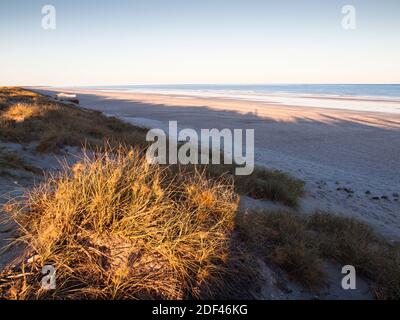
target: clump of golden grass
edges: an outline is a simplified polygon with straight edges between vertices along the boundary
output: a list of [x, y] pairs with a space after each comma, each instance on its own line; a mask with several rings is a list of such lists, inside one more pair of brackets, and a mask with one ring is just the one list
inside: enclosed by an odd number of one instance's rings
[[4, 111], [1, 116], [3, 120], [8, 121], [23, 122], [24, 120], [29, 118], [38, 113], [37, 107], [33, 108], [26, 104], [18, 103], [16, 104], [11, 106]]
[[285, 211], [276, 212], [259, 212], [243, 213], [237, 216], [237, 226], [241, 233], [243, 240], [264, 257], [268, 263], [273, 263], [284, 269], [293, 280], [297, 280], [305, 287], [316, 291], [325, 284], [326, 276], [321, 262], [325, 259], [331, 260], [342, 265], [353, 265], [359, 274], [374, 282], [376, 297], [382, 299], [400, 299], [400, 245], [392, 244], [375, 234], [369, 226], [357, 220], [332, 214], [318, 212], [308, 216]]
[[[196, 298], [210, 298], [237, 290], [238, 274], [231, 278], [235, 258], [240, 265], [240, 253], [232, 254], [231, 241], [238, 198], [233, 189], [232, 181], [226, 179], [210, 180], [202, 172], [180, 170], [177, 174], [165, 168], [149, 165], [139, 152], [121, 147], [87, 155], [73, 168], [66, 167], [62, 173], [48, 178], [46, 183], [27, 193], [25, 199], [18, 199], [7, 204], [5, 208], [19, 227], [20, 237], [17, 241], [26, 243], [27, 247], [23, 256], [17, 263], [13, 263], [2, 276], [0, 291], [5, 298], [18, 299], [68, 299], [77, 298], [100, 299], [128, 299], [151, 298], [173, 299]], [[41, 288], [41, 270], [44, 265], [53, 265], [57, 273], [57, 290], [47, 292]]]

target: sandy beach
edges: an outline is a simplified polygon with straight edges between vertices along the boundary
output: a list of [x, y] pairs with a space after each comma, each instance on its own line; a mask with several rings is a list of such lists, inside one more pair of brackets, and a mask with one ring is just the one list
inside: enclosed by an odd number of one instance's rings
[[[0, 65], [0, 300], [55, 301], [135, 301], [133, 308], [151, 317], [204, 315], [213, 316], [248, 316], [265, 307], [251, 300], [267, 301], [266, 308], [275, 307], [269, 300], [310, 300], [314, 309], [319, 300], [400, 300], [400, 45], [396, 41], [400, 27], [400, 1], [286, 1], [128, 1], [31, 1], [27, 3], [0, 1], [0, 34], [5, 45]], [[276, 304], [279, 314], [297, 309]], [[344, 310], [333, 307], [340, 319]]]
[[179, 95], [171, 95], [119, 92], [103, 92], [92, 90], [75, 90], [47, 88], [34, 88], [39, 92], [51, 95], [60, 92], [77, 94], [82, 107], [101, 111], [108, 115], [116, 116], [133, 124], [151, 128], [167, 128], [168, 121], [177, 120], [179, 128], [192, 128], [198, 130], [202, 128], [255, 129], [256, 164], [285, 171], [305, 181], [307, 194], [302, 201], [301, 208], [304, 213], [310, 213], [316, 210], [324, 210], [358, 218], [368, 223], [389, 239], [396, 240], [400, 239], [400, 172], [398, 168], [400, 156], [400, 114], [284, 105], [273, 104], [266, 102], [248, 101], [217, 98], [203, 98]]

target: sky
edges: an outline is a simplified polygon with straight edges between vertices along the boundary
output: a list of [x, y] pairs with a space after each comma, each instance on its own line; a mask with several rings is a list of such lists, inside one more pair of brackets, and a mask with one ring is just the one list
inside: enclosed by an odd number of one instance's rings
[[[320, 83], [400, 83], [400, 0], [394, 0], [216, 0], [78, 0], [0, 0], [0, 85], [50, 85], [59, 86], [151, 84], [200, 84]], [[42, 6], [50, 4], [56, 8], [56, 30], [46, 30], [42, 28]], [[342, 27], [343, 5], [353, 5], [356, 10], [356, 29], [349, 30]]]

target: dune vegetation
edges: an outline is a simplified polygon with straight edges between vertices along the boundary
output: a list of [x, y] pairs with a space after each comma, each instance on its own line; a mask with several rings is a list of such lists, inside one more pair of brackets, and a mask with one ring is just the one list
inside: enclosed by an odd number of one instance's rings
[[[4, 289], [9, 298], [28, 299], [74, 299], [78, 298], [99, 299], [103, 298], [122, 299], [170, 299], [211, 298], [223, 295], [231, 296], [240, 285], [240, 273], [245, 256], [237, 249], [232, 250], [234, 219], [239, 199], [233, 190], [233, 183], [230, 179], [209, 180], [200, 172], [186, 172], [182, 170], [177, 174], [157, 166], [149, 165], [139, 151], [121, 148], [104, 150], [91, 157], [87, 156], [72, 168], [65, 167], [61, 172], [27, 194], [25, 199], [8, 203], [6, 209], [19, 227], [21, 237], [17, 240], [29, 244], [21, 262], [10, 274], [21, 273], [24, 277], [16, 278], [9, 275]], [[53, 265], [57, 271], [57, 289], [53, 291], [41, 290], [41, 270], [44, 265]]]
[[323, 212], [317, 212], [311, 215], [299, 214], [293, 211], [278, 211], [272, 212], [258, 211], [247, 213], [241, 213], [236, 216], [238, 231], [250, 248], [262, 256], [265, 261], [277, 265], [287, 272], [290, 278], [300, 283], [306, 288], [317, 291], [325, 285], [327, 276], [324, 270], [323, 262], [328, 261], [341, 265], [353, 265], [359, 274], [370, 280], [376, 297], [382, 299], [400, 299], [400, 244], [391, 243], [379, 236], [366, 224], [354, 219]]
[[[304, 183], [282, 172], [259, 168], [249, 177], [235, 177], [231, 166], [161, 166], [148, 164], [144, 155], [147, 145], [145, 141], [146, 131], [100, 113], [55, 101], [48, 97], [18, 88], [0, 88], [0, 141], [33, 145], [37, 153], [56, 153], [61, 155], [65, 146], [80, 147], [84, 155], [74, 164], [63, 164], [58, 172], [45, 175], [43, 182], [27, 189], [22, 196], [10, 200], [3, 208], [8, 221], [14, 224], [18, 235], [13, 243], [23, 247], [22, 254], [0, 273], [0, 298], [11, 299], [207, 299], [228, 298], [247, 299], [257, 297], [262, 283], [258, 259], [282, 269], [290, 280], [300, 283], [308, 290], [317, 292], [327, 283], [323, 263], [328, 260], [343, 264], [353, 264], [374, 285], [376, 296], [383, 299], [400, 298], [399, 247], [382, 239], [363, 223], [336, 215], [321, 213], [305, 216], [295, 212], [299, 199], [304, 195]], [[238, 205], [242, 194], [258, 199], [269, 199], [287, 206], [288, 210], [276, 212], [239, 210]], [[55, 290], [44, 290], [41, 284], [42, 268], [47, 265], [53, 266], [57, 273], [57, 285]], [[0, 162], [3, 167], [14, 165], [28, 169], [29, 164], [2, 156]]]
[[84, 144], [91, 146], [101, 146], [105, 143], [117, 145], [123, 143], [129, 145], [144, 146], [146, 130], [126, 124], [113, 117], [107, 117], [99, 112], [77, 108], [76, 106], [51, 100], [47, 97], [21, 89], [2, 89], [0, 93], [0, 98], [3, 97], [3, 108], [0, 104], [0, 139], [20, 143], [36, 143], [36, 149], [40, 152], [58, 152], [64, 146], [75, 146], [80, 147]]

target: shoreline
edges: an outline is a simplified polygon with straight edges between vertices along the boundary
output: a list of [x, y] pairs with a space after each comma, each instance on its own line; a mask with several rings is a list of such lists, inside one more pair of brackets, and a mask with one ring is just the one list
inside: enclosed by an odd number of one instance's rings
[[183, 90], [142, 90], [138, 89], [134, 90], [113, 89], [101, 89], [71, 88], [67, 87], [59, 89], [75, 92], [85, 92], [110, 95], [117, 94], [117, 95], [140, 96], [142, 100], [151, 97], [161, 97], [169, 99], [173, 98], [180, 99], [220, 100], [222, 101], [251, 103], [261, 105], [265, 104], [286, 107], [293, 107], [316, 108], [324, 110], [329, 109], [337, 111], [342, 111], [367, 112], [381, 114], [389, 114], [400, 115], [400, 97], [364, 95], [344, 95], [326, 94], [288, 93], [282, 92], [272, 93], [237, 91], [220, 91]]
[[400, 174], [398, 173], [396, 159], [400, 159], [400, 115], [384, 113], [277, 105], [264, 103], [213, 98], [199, 98], [165, 95], [143, 94], [120, 92], [107, 93], [90, 90], [64, 90], [60, 88], [30, 88], [42, 93], [75, 92], [83, 107], [100, 111], [117, 117], [136, 125], [163, 128], [168, 120], [177, 120], [181, 128], [188, 127], [198, 130], [202, 128], [256, 128], [256, 164], [284, 171], [306, 181], [306, 197], [302, 200], [301, 208], [304, 213], [310, 213], [317, 210], [329, 211], [358, 218], [368, 223], [389, 239], [396, 240], [400, 239], [400, 203], [393, 195], [399, 193]]
[[[363, 122], [372, 125], [395, 128], [400, 128], [400, 114], [396, 113], [349, 109], [328, 107], [327, 108], [274, 103], [269, 101], [260, 101], [230, 98], [231, 97], [204, 97], [181, 94], [161, 94], [141, 92], [122, 92], [112, 91], [108, 92], [96, 90], [44, 87], [25, 87], [25, 88], [48, 94], [59, 92], [74, 93], [82, 95], [94, 95], [105, 99], [126, 100], [133, 102], [155, 104], [164, 104], [176, 107], [212, 107], [213, 109], [235, 111], [245, 114], [252, 113], [257, 110], [257, 116], [265, 117], [274, 120], [293, 120], [299, 112], [311, 117], [312, 120], [323, 120], [322, 115], [337, 116], [339, 121], [342, 118], [362, 123]], [[352, 99], [345, 99], [351, 101], [384, 101], [378, 100], [353, 97]], [[330, 97], [325, 99], [330, 100], [341, 100], [341, 98]], [[387, 101], [393, 103], [400, 103], [400, 101]], [[318, 99], [320, 98], [308, 97], [306, 99]]]

